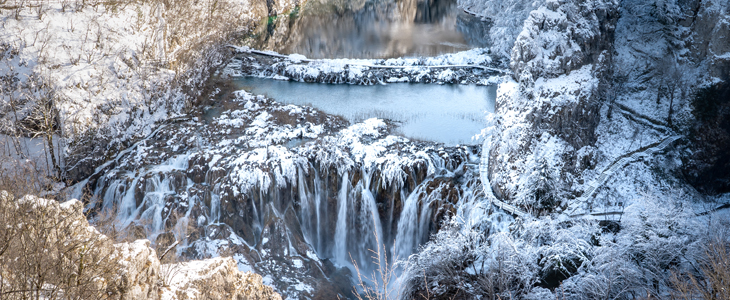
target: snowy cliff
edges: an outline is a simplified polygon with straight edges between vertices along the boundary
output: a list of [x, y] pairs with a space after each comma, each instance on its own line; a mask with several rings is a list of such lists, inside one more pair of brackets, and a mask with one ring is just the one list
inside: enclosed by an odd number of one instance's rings
[[[696, 278], [711, 291], [709, 280], [717, 270], [692, 267], [726, 255], [712, 250], [715, 244], [727, 247], [728, 157], [722, 150], [728, 147], [728, 99], [728, 1], [491, 1], [463, 1], [464, 9], [476, 12], [498, 24], [510, 24], [499, 18], [523, 15], [520, 35], [503, 35], [508, 40], [514, 36], [508, 55], [513, 74], [499, 84], [494, 124], [484, 132], [491, 134], [488, 144], [488, 173], [491, 186], [484, 189], [528, 214], [494, 230], [485, 230], [471, 219], [450, 221], [408, 262], [406, 298], [426, 296], [437, 299], [462, 298], [579, 299], [657, 297], [695, 297], [703, 288], [690, 289], [685, 280]], [[506, 221], [487, 217], [482, 224], [499, 224]], [[515, 26], [496, 25], [489, 33], [501, 30]]]
[[[522, 205], [532, 206], [529, 194], [524, 192], [540, 174], [533, 172], [543, 167], [548, 173], [578, 173], [589, 166], [577, 164], [581, 156], [589, 155], [596, 140], [595, 130], [600, 120], [599, 114], [611, 57], [611, 50], [614, 27], [618, 17], [618, 3], [614, 1], [596, 1], [585, 4], [571, 1], [549, 1], [529, 15], [513, 47], [510, 65], [514, 75], [499, 86], [496, 109], [500, 118], [495, 123], [496, 132], [490, 159], [491, 182], [498, 195]], [[561, 178], [557, 190], [569, 189], [572, 183], [569, 178]], [[538, 209], [545, 205], [537, 204]]]
[[[637, 153], [673, 135], [687, 135], [691, 139], [686, 152], [682, 150], [663, 160], [670, 170], [685, 172], [691, 178], [703, 178], [716, 173], [726, 161], [716, 149], [725, 143], [726, 129], [721, 125], [714, 126], [707, 122], [721, 122], [724, 109], [710, 116], [698, 117], [706, 107], [724, 107], [723, 97], [727, 78], [727, 43], [723, 41], [727, 35], [727, 4], [720, 1], [659, 2], [652, 4], [636, 1], [548, 1], [529, 13], [511, 51], [510, 66], [514, 74], [499, 86], [489, 168], [492, 187], [499, 197], [529, 209], [553, 211], [575, 206], [570, 199], [578, 199], [592, 188], [586, 184], [602, 174], [611, 164], [624, 156]], [[607, 193], [630, 199], [635, 197], [635, 193], [621, 190], [622, 181], [632, 177], [655, 178], [657, 174], [645, 167], [630, 165], [634, 170], [609, 180], [607, 192], [595, 198], [605, 198]], [[648, 181], [641, 183], [630, 183], [631, 189], [652, 186]], [[551, 198], [569, 199], [562, 203], [552, 203]], [[711, 135], [724, 137], [711, 142]], [[550, 193], [544, 193], [545, 186], [552, 186]]]

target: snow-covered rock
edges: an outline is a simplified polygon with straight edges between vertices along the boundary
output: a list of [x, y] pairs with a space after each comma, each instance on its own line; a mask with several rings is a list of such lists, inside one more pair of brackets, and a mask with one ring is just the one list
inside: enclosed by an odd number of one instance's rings
[[159, 289], [158, 284], [160, 268], [160, 262], [154, 249], [150, 248], [150, 240], [139, 240], [129, 243], [121, 243], [113, 245], [117, 254], [120, 273], [120, 279], [118, 283], [118, 288], [123, 292], [119, 300], [146, 299], [159, 299]]
[[[76, 199], [62, 203], [29, 195], [16, 199], [4, 191], [0, 191], [0, 212], [4, 218], [0, 223], [5, 228], [17, 228], [17, 232], [2, 236], [9, 247], [0, 256], [0, 273], [3, 277], [2, 285], [17, 289], [13, 284], [24, 283], [23, 277], [36, 274], [26, 274], [28, 270], [46, 276], [41, 283], [45, 289], [72, 296], [77, 295], [85, 299], [95, 299], [103, 296], [119, 300], [138, 299], [197, 299], [203, 296], [214, 297], [205, 299], [282, 299], [271, 287], [263, 285], [261, 276], [240, 271], [233, 258], [220, 258], [202, 261], [191, 261], [162, 267], [155, 251], [148, 240], [140, 240], [115, 244], [89, 224], [84, 215], [82, 203]], [[29, 233], [42, 248], [16, 248], [25, 246], [17, 240], [28, 237]], [[17, 267], [42, 262], [44, 270]], [[171, 287], [161, 287], [164, 280]], [[28, 293], [44, 293], [29, 289]]]
[[281, 300], [281, 296], [270, 287], [264, 284], [261, 276], [250, 272], [242, 273], [238, 268], [236, 261], [230, 257], [218, 257], [216, 258], [162, 265], [162, 270], [169, 273], [170, 285], [162, 288], [161, 300], [178, 300], [197, 299], [201, 298], [215, 300], [240, 299], [263, 300]]
[[489, 79], [508, 71], [499, 68], [492, 60], [489, 50], [478, 48], [460, 52], [440, 55], [435, 57], [421, 58], [371, 59], [328, 59], [310, 60], [299, 54], [286, 56], [271, 52], [255, 51], [245, 47], [236, 48], [238, 55], [222, 72], [225, 76], [254, 76], [314, 83], [355, 84], [364, 85], [383, 84], [389, 82], [477, 84], [487, 85], [492, 83]]
[[530, 194], [535, 179], [540, 176], [535, 171], [541, 168], [549, 168], [552, 179], [557, 181], [557, 191], [574, 189], [572, 178], [558, 175], [564, 173], [582, 173], [575, 166], [587, 167], [575, 163], [579, 150], [596, 142], [595, 130], [600, 120], [599, 113], [608, 66], [610, 62], [613, 31], [617, 17], [618, 3], [614, 1], [547, 1], [544, 5], [531, 13], [513, 48], [511, 63], [514, 78], [509, 78], [499, 85], [496, 106], [498, 119], [494, 126], [496, 130], [490, 154], [490, 177], [493, 189], [502, 198], [524, 205], [531, 205], [522, 200]]

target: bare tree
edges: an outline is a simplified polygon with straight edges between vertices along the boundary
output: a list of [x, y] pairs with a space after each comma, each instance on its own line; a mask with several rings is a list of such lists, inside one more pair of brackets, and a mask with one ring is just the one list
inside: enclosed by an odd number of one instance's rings
[[667, 125], [671, 128], [673, 123], [672, 116], [674, 108], [673, 107], [676, 93], [679, 92], [684, 95], [686, 85], [681, 67], [675, 59], [671, 56], [667, 56], [657, 62], [657, 72], [660, 78], [659, 91], [657, 95], [657, 104], [659, 104], [662, 96], [665, 98], [669, 98], [669, 106], [667, 120]]
[[52, 163], [52, 170], [49, 170], [53, 177], [57, 178], [60, 174], [60, 167], [56, 158], [56, 153], [54, 145], [54, 135], [58, 127], [58, 112], [55, 105], [58, 97], [53, 85], [48, 79], [44, 79], [40, 77], [34, 77], [36, 86], [35, 89], [27, 90], [27, 97], [32, 98], [35, 103], [29, 115], [26, 119], [27, 124], [25, 129], [29, 131], [33, 137], [44, 137], [47, 150], [47, 154], [50, 158]]
[[63, 207], [53, 200], [36, 198], [27, 194], [37, 194], [46, 189], [42, 174], [37, 173], [32, 166], [20, 164], [14, 167], [0, 169], [0, 232], [0, 298], [9, 300], [20, 299], [107, 299], [119, 293], [115, 285], [119, 268], [111, 241], [103, 235], [88, 228], [79, 203]]

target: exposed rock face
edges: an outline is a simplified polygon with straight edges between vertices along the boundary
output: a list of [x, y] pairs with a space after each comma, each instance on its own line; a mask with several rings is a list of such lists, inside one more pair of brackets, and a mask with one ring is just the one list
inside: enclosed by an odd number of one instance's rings
[[697, 119], [691, 128], [690, 141], [691, 154], [686, 157], [683, 167], [683, 172], [691, 184], [700, 191], [711, 195], [730, 192], [730, 155], [727, 151], [730, 147], [730, 83], [722, 83], [703, 89], [694, 98], [694, 111]]
[[[578, 150], [596, 143], [595, 130], [600, 120], [599, 110], [602, 105], [604, 84], [610, 59], [614, 28], [618, 15], [618, 1], [562, 1], [547, 1], [543, 6], [532, 12], [526, 21], [522, 33], [518, 36], [512, 51], [511, 65], [514, 81], [510, 80], [500, 85], [495, 109], [500, 116], [495, 125], [496, 132], [490, 155], [490, 171], [493, 188], [498, 195], [507, 200], [518, 200], [516, 204], [529, 205], [516, 198], [523, 198], [534, 171], [542, 164], [548, 164], [549, 170], [577, 173]], [[571, 178], [563, 176], [558, 179], [560, 189], [571, 190]]]
[[694, 120], [690, 126], [689, 133], [691, 154], [684, 157], [683, 173], [692, 185], [700, 191], [709, 194], [730, 192], [730, 156], [727, 152], [730, 147], [730, 82], [730, 33], [730, 4], [725, 1], [688, 1], [685, 8], [692, 13], [683, 22], [691, 28], [691, 46], [693, 50], [689, 54], [692, 60], [708, 67], [708, 75], [719, 79], [723, 82], [715, 82], [708, 86], [700, 89], [695, 94], [692, 101], [692, 109]]
[[531, 83], [541, 77], [548, 79], [562, 75], [578, 69], [587, 64], [598, 63], [601, 56], [607, 55], [604, 51], [609, 50], [612, 44], [616, 20], [618, 19], [618, 1], [608, 0], [593, 1], [577, 0], [549, 0], [541, 7], [531, 12], [524, 24], [523, 31], [517, 38], [512, 50], [510, 65], [518, 82]]
[[270, 287], [263, 284], [261, 276], [250, 272], [244, 273], [239, 271], [236, 262], [230, 257], [220, 257], [210, 259], [166, 265], [162, 265], [163, 272], [167, 272], [171, 283], [169, 287], [162, 288], [163, 294], [162, 299], [173, 299], [182, 300], [203, 298], [213, 300], [243, 299], [250, 300], [281, 300], [281, 296]]
[[114, 247], [118, 254], [120, 275], [119, 288], [124, 293], [120, 296], [120, 300], [145, 299], [159, 299], [158, 283], [160, 267], [160, 262], [156, 254], [155, 250], [149, 247], [151, 241], [145, 240], [138, 240], [131, 243], [123, 243], [115, 244]]
[[730, 69], [730, 44], [728, 41], [730, 37], [730, 6], [727, 1], [717, 0], [704, 1], [698, 0], [686, 1], [686, 4], [681, 8], [687, 12], [687, 17], [680, 23], [691, 28], [691, 45], [692, 49], [689, 53], [694, 61], [698, 62], [704, 60], [708, 60], [708, 67], [711, 76], [720, 77]]

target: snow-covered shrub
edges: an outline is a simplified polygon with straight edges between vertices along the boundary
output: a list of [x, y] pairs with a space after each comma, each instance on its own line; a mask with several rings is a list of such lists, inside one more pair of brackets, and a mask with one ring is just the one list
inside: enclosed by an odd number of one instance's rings
[[708, 244], [704, 247], [704, 255], [698, 260], [699, 272], [692, 272], [672, 273], [671, 282], [673, 288], [672, 295], [675, 299], [730, 299], [730, 291], [727, 287], [730, 280], [730, 243], [726, 232], [711, 239]]
[[461, 225], [454, 220], [446, 220], [431, 242], [425, 245], [417, 255], [412, 255], [408, 260], [403, 277], [407, 278], [404, 296], [409, 299], [415, 299], [421, 297], [429, 299], [448, 299], [459, 293], [474, 293], [473, 288], [465, 285], [474, 281], [477, 271], [474, 263], [479, 260], [482, 252], [478, 249], [485, 246], [486, 238], [483, 234], [472, 230], [462, 230]]
[[538, 163], [536, 168], [527, 176], [523, 177], [523, 181], [517, 196], [516, 204], [529, 208], [535, 211], [544, 211], [551, 212], [560, 202], [559, 188], [558, 185], [557, 174], [544, 157]]
[[621, 231], [614, 233], [606, 232], [596, 239], [597, 243], [592, 251], [593, 257], [581, 267], [576, 275], [563, 282], [562, 291], [568, 299], [605, 298], [617, 298], [621, 299], [649, 295], [666, 295], [672, 287], [670, 281], [672, 270], [680, 270], [684, 271], [693, 269], [698, 257], [703, 253], [702, 245], [707, 242], [708, 227], [702, 225], [688, 204], [673, 199], [661, 200], [651, 196], [645, 196], [644, 201], [627, 207], [621, 223]]
[[573, 275], [587, 262], [592, 258], [592, 240], [599, 231], [595, 223], [582, 221], [566, 222], [545, 218], [514, 225], [511, 233], [495, 233], [491, 234], [474, 230], [452, 219], [447, 221], [442, 228], [419, 253], [410, 257], [403, 275], [406, 280], [406, 295], [416, 299], [420, 295], [429, 295], [434, 299], [449, 299], [455, 295], [469, 299], [481, 296], [490, 299], [521, 297], [531, 293], [536, 286], [554, 288], [567, 278]]
[[673, 291], [693, 289], [691, 285], [677, 286], [677, 278], [684, 278], [686, 283], [691, 283], [690, 276], [709, 282], [722, 271], [717, 266], [726, 263], [718, 258], [722, 251], [710, 237], [722, 236], [723, 242], [728, 240], [728, 222], [709, 222], [705, 217], [697, 216], [687, 202], [671, 199], [660, 199], [649, 195], [641, 202], [627, 207], [618, 231], [602, 230], [596, 220], [576, 219], [569, 220], [547, 217], [529, 220], [518, 220], [504, 233], [479, 232], [452, 219], [416, 254], [411, 256], [403, 274], [406, 297], [419, 298], [422, 293], [435, 299], [450, 298], [457, 294], [463, 299], [495, 299], [499, 298], [536, 299], [554, 298], [567, 299], [625, 299], [648, 295], [664, 297]]
[[593, 246], [592, 241], [599, 232], [596, 222], [579, 220], [571, 221], [562, 221], [546, 218], [526, 223], [522, 229], [518, 230], [519, 238], [534, 247], [538, 259], [539, 273], [538, 271], [539, 281], [537, 285], [548, 288], [557, 288], [562, 281], [576, 274], [577, 270], [590, 260], [593, 255]]
[[699, 253], [698, 245], [706, 236], [708, 228], [701, 225], [688, 203], [675, 199], [658, 199], [648, 195], [643, 201], [627, 207], [622, 224], [622, 230], [616, 239], [618, 246], [626, 250], [626, 255], [635, 262], [641, 273], [641, 284], [653, 294], [660, 294], [665, 286], [671, 268], [682, 267], [683, 262], [692, 262]]

